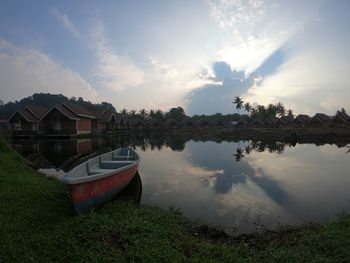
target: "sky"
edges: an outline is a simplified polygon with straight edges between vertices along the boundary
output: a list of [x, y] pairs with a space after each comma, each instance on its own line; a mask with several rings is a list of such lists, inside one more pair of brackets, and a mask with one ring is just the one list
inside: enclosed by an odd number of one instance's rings
[[182, 106], [189, 115], [197, 114], [232, 113], [236, 111], [232, 102], [236, 95], [253, 104], [266, 104], [281, 102], [288, 108], [293, 109], [295, 114], [323, 112], [330, 114], [343, 107], [350, 112], [350, 90], [346, 76], [350, 74], [350, 0], [314, 0], [310, 1], [264, 0], [216, 0], [82, 1], [34, 1], [0, 0], [0, 99], [5, 102], [17, 100], [40, 92], [61, 93], [68, 97], [82, 97], [93, 102], [108, 101], [118, 109], [157, 109], [168, 110], [173, 107]]

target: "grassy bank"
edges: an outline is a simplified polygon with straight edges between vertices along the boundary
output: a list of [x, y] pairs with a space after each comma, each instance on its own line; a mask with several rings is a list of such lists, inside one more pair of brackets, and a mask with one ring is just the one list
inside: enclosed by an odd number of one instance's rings
[[143, 205], [139, 206], [123, 202], [114, 202], [99, 210], [78, 217], [72, 209], [66, 187], [54, 179], [46, 178], [27, 166], [22, 158], [0, 139], [0, 262], [346, 262], [350, 260], [350, 217], [344, 216], [335, 221], [324, 225], [305, 226], [299, 229], [231, 239], [226, 237], [216, 238], [207, 231], [189, 222], [177, 211], [168, 211]]

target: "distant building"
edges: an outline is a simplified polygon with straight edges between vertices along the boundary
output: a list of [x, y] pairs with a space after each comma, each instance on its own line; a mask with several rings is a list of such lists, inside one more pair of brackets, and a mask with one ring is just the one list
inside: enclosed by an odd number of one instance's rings
[[150, 120], [148, 124], [148, 128], [151, 130], [159, 130], [163, 129], [163, 125], [162, 124], [159, 120], [155, 119], [151, 119], [153, 120]]
[[185, 118], [181, 123], [182, 128], [192, 128], [196, 126], [194, 121], [190, 118]]
[[41, 128], [45, 134], [50, 135], [70, 135], [91, 134], [92, 128], [92, 120], [97, 118], [93, 114], [84, 108], [79, 105], [71, 103], [61, 103], [63, 104], [53, 106], [40, 120], [40, 124]]
[[350, 125], [350, 116], [345, 113], [347, 112], [338, 111], [335, 116], [331, 119], [331, 123], [333, 127], [349, 127]]
[[131, 125], [131, 129], [134, 130], [145, 130], [147, 126], [145, 122], [141, 119], [137, 118], [130, 120]]
[[299, 114], [301, 115], [299, 115], [294, 119], [293, 124], [294, 126], [299, 127], [304, 127], [308, 126], [311, 120], [311, 117], [307, 115]]
[[23, 109], [20, 109], [13, 113], [10, 117], [8, 121], [11, 127], [11, 129], [14, 135], [19, 136], [33, 136], [41, 132], [41, 125], [39, 125], [39, 122], [41, 118], [48, 110], [48, 108], [42, 107], [32, 106], [28, 106]]
[[225, 125], [224, 121], [223, 121], [220, 119], [215, 119], [213, 120], [212, 120], [210, 124], [212, 125], [210, 126], [219, 127], [224, 127]]
[[207, 120], [203, 119], [201, 119], [197, 121], [196, 124], [197, 127], [209, 127], [210, 125], [210, 124]]
[[314, 117], [310, 120], [310, 125], [314, 127], [325, 127], [329, 125], [330, 123], [330, 117], [322, 113], [316, 113]]
[[175, 120], [171, 118], [167, 120], [166, 120], [164, 124], [164, 127], [169, 130], [170, 129], [177, 129], [181, 128], [181, 127], [180, 123]]

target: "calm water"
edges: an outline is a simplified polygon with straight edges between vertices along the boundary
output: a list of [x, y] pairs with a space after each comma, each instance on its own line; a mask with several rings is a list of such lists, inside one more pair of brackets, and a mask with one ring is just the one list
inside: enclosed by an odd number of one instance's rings
[[142, 157], [139, 171], [142, 182], [142, 203], [168, 208], [173, 207], [180, 208], [188, 218], [199, 220], [223, 227], [228, 233], [239, 232], [244, 233], [266, 229], [271, 229], [287, 224], [297, 224], [312, 221], [320, 221], [331, 218], [344, 211], [350, 212], [350, 160], [349, 145], [329, 145], [301, 144], [291, 145], [275, 142], [248, 141], [230, 142], [217, 140], [213, 141], [201, 141], [174, 135], [159, 134], [151, 137], [137, 136], [118, 138], [117, 137], [66, 141], [45, 141], [37, 142], [21, 141], [14, 142], [14, 146], [21, 154], [45, 168], [54, 167], [69, 169], [78, 163], [81, 157], [97, 152], [107, 151], [121, 146], [132, 145]]

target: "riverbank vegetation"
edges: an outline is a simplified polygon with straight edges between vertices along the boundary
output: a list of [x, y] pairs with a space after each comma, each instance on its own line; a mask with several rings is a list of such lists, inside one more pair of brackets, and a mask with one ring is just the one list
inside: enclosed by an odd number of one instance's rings
[[4, 141], [0, 138], [0, 237], [0, 262], [195, 262], [347, 262], [350, 258], [350, 216], [343, 215], [337, 221], [321, 225], [314, 224], [298, 228], [231, 238], [218, 231], [196, 223], [190, 223], [177, 210], [165, 210], [158, 208], [117, 201], [109, 204], [101, 209], [78, 216], [73, 212], [66, 187], [56, 180], [45, 177], [26, 165], [25, 160], [10, 148]]

